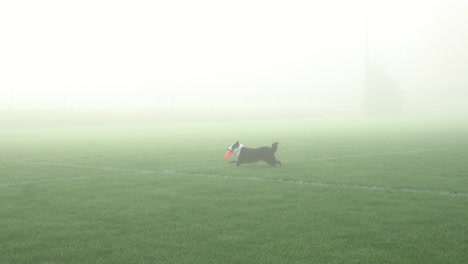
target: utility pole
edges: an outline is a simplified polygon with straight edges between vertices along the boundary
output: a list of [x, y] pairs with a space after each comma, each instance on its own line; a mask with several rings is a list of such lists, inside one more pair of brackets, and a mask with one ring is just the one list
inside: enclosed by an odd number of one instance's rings
[[369, 56], [370, 58], [369, 49], [369, 0], [364, 0], [364, 63], [363, 86], [363, 99], [362, 104], [365, 115], [369, 113], [370, 101], [371, 100], [370, 96], [371, 92], [369, 89], [371, 89], [369, 81], [370, 73]]
[[365, 48], [364, 60], [365, 66], [364, 64], [365, 69], [364, 74], [364, 85], [365, 91], [367, 91], [369, 87], [368, 88], [369, 68], [369, 1], [365, 0], [365, 15], [364, 13], [365, 19], [365, 44], [364, 42]]
[[64, 95], [63, 100], [63, 110], [64, 112], [67, 111], [68, 107], [67, 97], [68, 96]]

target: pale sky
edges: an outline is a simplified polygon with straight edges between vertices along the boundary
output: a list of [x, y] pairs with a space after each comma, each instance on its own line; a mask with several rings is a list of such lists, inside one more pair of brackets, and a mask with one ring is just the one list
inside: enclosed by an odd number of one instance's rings
[[[234, 95], [252, 97], [289, 95], [300, 98], [305, 96], [318, 105], [357, 105], [361, 100], [363, 88], [366, 39], [366, 2], [361, 0], [301, 1], [266, 1], [260, 0], [238, 1], [105, 1], [3, 1], [0, 5], [0, 108], [60, 108], [65, 102], [76, 107], [107, 107], [116, 99], [121, 107], [150, 104], [158, 98], [199, 96], [216, 100]], [[385, 65], [387, 73], [397, 79], [410, 97], [419, 89], [443, 85], [446, 81], [462, 90], [466, 89], [467, 80], [462, 78], [466, 70], [468, 38], [466, 33], [468, 12], [466, 1], [460, 0], [392, 0], [369, 0], [369, 62]]]

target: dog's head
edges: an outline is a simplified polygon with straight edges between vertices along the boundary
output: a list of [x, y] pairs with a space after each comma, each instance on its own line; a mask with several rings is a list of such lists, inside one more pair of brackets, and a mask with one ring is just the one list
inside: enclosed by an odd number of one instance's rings
[[236, 142], [227, 148], [227, 150], [231, 152], [237, 149], [240, 145], [239, 141], [236, 141]]
[[226, 152], [225, 157], [226, 159], [230, 157], [234, 151], [237, 155], [238, 155], [240, 148], [242, 145], [238, 142], [240, 141], [236, 141], [236, 142], [227, 148], [227, 154]]

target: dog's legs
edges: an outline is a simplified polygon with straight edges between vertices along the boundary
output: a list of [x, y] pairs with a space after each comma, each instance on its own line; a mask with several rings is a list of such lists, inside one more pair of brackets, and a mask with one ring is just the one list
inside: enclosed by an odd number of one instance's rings
[[282, 163], [276, 159], [277, 158], [273, 155], [270, 156], [266, 159], [263, 160], [270, 165], [275, 167], [276, 165], [277, 164], [282, 165]]
[[276, 164], [282, 165], [281, 161], [278, 161], [275, 156], [276, 155], [272, 155], [272, 161]]
[[236, 163], [236, 167], [238, 167], [241, 163], [240, 164], [239, 160], [234, 160], [236, 161], [232, 161], [230, 162], [231, 164]]

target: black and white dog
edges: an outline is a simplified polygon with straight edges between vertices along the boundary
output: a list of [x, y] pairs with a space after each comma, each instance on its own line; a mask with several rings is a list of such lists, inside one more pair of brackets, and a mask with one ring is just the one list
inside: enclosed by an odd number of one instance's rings
[[282, 165], [282, 163], [276, 159], [275, 155], [274, 155], [277, 150], [279, 142], [274, 142], [271, 147], [264, 146], [257, 148], [248, 148], [241, 144], [237, 141], [229, 147], [227, 148], [228, 152], [226, 153], [225, 158], [229, 158], [229, 156], [234, 152], [237, 156], [237, 161], [232, 161], [229, 163], [236, 163], [236, 167], [244, 163], [251, 163], [259, 161], [263, 161], [267, 163], [272, 166], [276, 166], [276, 164]]

